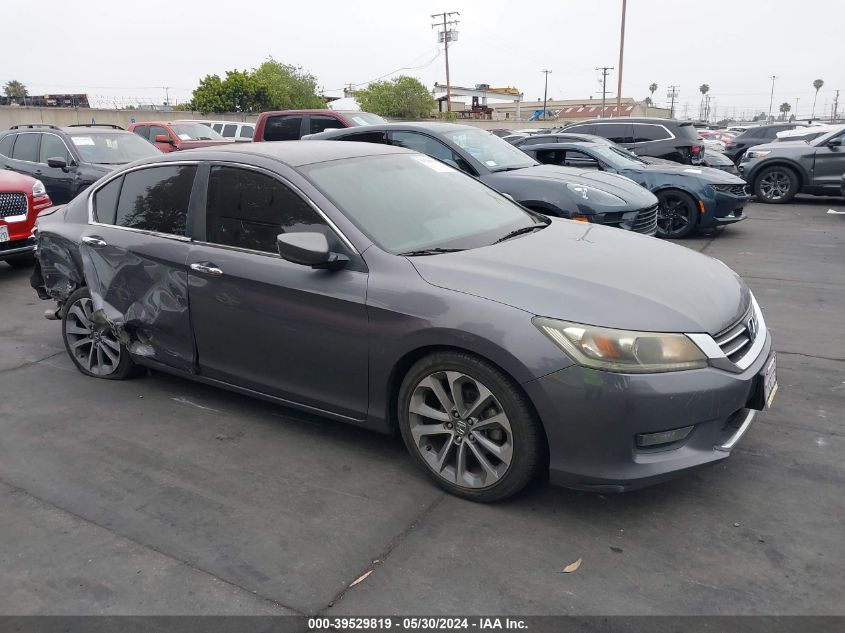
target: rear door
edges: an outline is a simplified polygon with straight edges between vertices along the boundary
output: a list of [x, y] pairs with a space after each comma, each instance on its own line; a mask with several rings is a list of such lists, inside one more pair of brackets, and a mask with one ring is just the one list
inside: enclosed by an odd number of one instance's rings
[[631, 147], [635, 146], [634, 142], [633, 125], [629, 122], [603, 122], [594, 124], [594, 133], [625, 147]]
[[41, 134], [37, 132], [22, 132], [17, 134], [10, 159], [6, 162], [6, 168], [35, 178], [39, 178], [40, 167], [38, 163], [40, 140]]
[[[199, 226], [189, 257], [189, 289], [193, 327], [195, 331], [200, 371], [204, 376], [320, 410], [355, 419], [365, 418], [368, 401], [368, 349], [366, 299], [367, 271], [359, 255], [329, 225], [296, 188], [276, 174], [261, 169], [216, 162], [209, 170], [204, 226]], [[315, 231], [325, 233], [333, 250], [350, 256], [350, 266], [338, 271], [317, 270], [283, 260], [277, 252], [277, 236], [283, 232]]]
[[198, 164], [187, 162], [145, 167], [130, 171], [99, 186], [91, 195], [92, 221], [83, 233], [80, 246], [84, 272], [96, 311], [102, 308], [104, 317], [133, 353], [165, 365], [188, 371], [194, 370], [195, 353], [188, 309], [187, 260], [190, 244], [187, 231], [188, 211]]

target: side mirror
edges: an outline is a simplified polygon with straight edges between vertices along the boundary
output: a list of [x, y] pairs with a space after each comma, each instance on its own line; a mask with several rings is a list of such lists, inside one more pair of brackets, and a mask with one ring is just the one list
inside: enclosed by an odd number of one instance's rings
[[156, 143], [171, 144], [172, 142], [167, 134], [157, 134], [154, 138], [154, 142]]
[[287, 261], [317, 269], [338, 270], [346, 266], [349, 260], [345, 255], [331, 252], [326, 235], [316, 232], [296, 232], [292, 233], [285, 233], [277, 235], [277, 246], [280, 256]]
[[66, 159], [61, 157], [53, 157], [47, 159], [47, 165], [52, 168], [62, 169], [63, 171], [67, 171], [68, 165]]
[[826, 143], [828, 147], [833, 148], [842, 146], [843, 137], [839, 137], [831, 139]]

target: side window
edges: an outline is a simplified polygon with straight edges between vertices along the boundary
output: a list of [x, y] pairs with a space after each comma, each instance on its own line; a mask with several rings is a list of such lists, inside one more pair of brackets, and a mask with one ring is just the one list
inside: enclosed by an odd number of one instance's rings
[[567, 132], [583, 134], [589, 134], [602, 135], [601, 133], [595, 130], [595, 126], [591, 124], [576, 124], [571, 126], [567, 126], [565, 130]]
[[242, 125], [238, 136], [241, 138], [245, 138], [252, 139], [254, 135], [254, 127], [250, 125]]
[[350, 134], [346, 136], [343, 136], [341, 140], [347, 141], [364, 142], [380, 144], [387, 144], [386, 132], [364, 132], [362, 133]]
[[38, 162], [38, 150], [40, 134], [34, 133], [26, 133], [24, 134], [19, 134], [13, 150], [12, 159], [33, 162]]
[[233, 138], [236, 136], [237, 124], [225, 124], [222, 129], [221, 135], [228, 138]]
[[160, 126], [152, 125], [149, 129], [149, 139], [151, 142], [155, 142], [155, 137], [158, 135], [164, 135], [171, 138], [166, 128]]
[[149, 139], [149, 126], [143, 125], [137, 125], [133, 130], [134, 133], [144, 138], [145, 139]]
[[299, 140], [301, 136], [302, 116], [272, 116], [267, 119], [265, 125], [263, 133], [263, 141], [269, 141]]
[[635, 123], [633, 126], [633, 139], [631, 142], [637, 143], [650, 141], [665, 140], [670, 138], [669, 134], [663, 126], [659, 125], [639, 124]]
[[344, 124], [334, 117], [318, 115], [310, 115], [310, 133], [313, 134], [321, 132], [327, 129], [337, 129], [346, 127]]
[[599, 165], [596, 159], [580, 151], [574, 150], [567, 150], [565, 156], [564, 165], [567, 166], [576, 167], [584, 169], [598, 169]]
[[633, 142], [633, 126], [629, 123], [602, 123], [594, 125], [597, 134], [616, 143], [629, 143]]
[[426, 135], [414, 132], [392, 132], [390, 135], [390, 144], [419, 152], [448, 163], [453, 166], [456, 166], [463, 171], [472, 175], [476, 175], [475, 170], [461, 157], [450, 148], [438, 140]]
[[120, 193], [121, 185], [123, 179], [119, 177], [111, 181], [106, 185], [98, 190], [94, 195], [94, 217], [97, 222], [108, 224], [114, 224], [115, 220], [118, 197]]
[[46, 164], [49, 158], [63, 158], [66, 163], [70, 164], [70, 156], [66, 146], [60, 137], [53, 134], [43, 134], [41, 142], [39, 162]]
[[223, 128], [223, 124], [221, 123], [215, 123], [209, 126], [216, 132], [221, 133]]
[[196, 169], [195, 165], [178, 165], [140, 169], [125, 174], [118, 202], [115, 224], [119, 226], [184, 236], [190, 195]]
[[10, 157], [12, 152], [12, 143], [13, 145], [15, 134], [8, 134], [0, 140], [0, 155]]
[[532, 136], [525, 139], [519, 146], [524, 146], [549, 143], [555, 142], [555, 138], [547, 136]]
[[537, 161], [543, 164], [558, 165], [563, 165], [566, 157], [566, 152], [562, 150], [557, 150], [545, 149], [543, 150], [536, 150], [532, 152]]
[[292, 190], [275, 178], [255, 171], [227, 166], [213, 166], [210, 173], [207, 196], [206, 227], [206, 242], [277, 254], [277, 237], [280, 233], [302, 231], [325, 231], [326, 225], [313, 209]]

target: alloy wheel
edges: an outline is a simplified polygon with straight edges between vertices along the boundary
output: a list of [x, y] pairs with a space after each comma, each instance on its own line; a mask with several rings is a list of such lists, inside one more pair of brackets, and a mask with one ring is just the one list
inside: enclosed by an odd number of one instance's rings
[[98, 329], [91, 320], [93, 305], [90, 298], [82, 297], [71, 305], [68, 310], [65, 331], [69, 350], [80, 366], [92, 374], [100, 376], [108, 376], [115, 372], [120, 364], [122, 349], [119, 342], [110, 331]]
[[761, 195], [768, 200], [782, 200], [787, 194], [791, 185], [789, 175], [782, 171], [774, 170], [770, 170], [760, 179], [759, 188]]
[[694, 210], [690, 206], [689, 201], [678, 195], [670, 193], [663, 195], [660, 199], [657, 217], [658, 230], [663, 235], [671, 237], [686, 233], [692, 221]]
[[446, 481], [462, 487], [475, 489], [489, 487], [501, 479], [509, 469], [513, 456], [513, 435], [508, 417], [499, 401], [485, 385], [471, 376], [455, 371], [439, 371], [426, 376], [415, 387], [410, 398], [409, 411], [410, 431], [414, 446], [430, 469]]

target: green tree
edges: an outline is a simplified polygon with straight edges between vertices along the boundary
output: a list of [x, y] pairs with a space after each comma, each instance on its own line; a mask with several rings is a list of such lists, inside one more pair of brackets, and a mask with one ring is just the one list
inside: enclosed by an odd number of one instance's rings
[[815, 91], [811, 120], [814, 116], [815, 109], [816, 105], [816, 102], [819, 90], [823, 87], [824, 83], [823, 79], [817, 79], [813, 81], [813, 86]]
[[655, 83], [651, 83], [649, 87], [650, 97], [650, 105], [653, 105], [654, 101], [653, 100], [653, 96], [656, 91], [657, 91], [658, 87], [659, 86]]
[[428, 118], [437, 103], [427, 89], [418, 79], [407, 76], [400, 76], [394, 79], [370, 83], [367, 88], [355, 92], [355, 97], [363, 110], [388, 117], [406, 119], [415, 119]]
[[194, 91], [189, 105], [190, 109], [205, 113], [212, 112], [250, 112], [266, 110], [309, 109], [325, 107], [324, 99], [317, 94], [317, 79], [300, 68], [280, 63], [270, 58], [256, 69], [249, 71], [232, 70], [227, 72], [224, 80], [217, 75], [208, 75], [201, 80], [199, 85]]
[[779, 111], [781, 112], [781, 116], [780, 118], [785, 120], [786, 118], [787, 112], [788, 114], [791, 109], [791, 105], [787, 102], [783, 102], [779, 107]]
[[26, 86], [21, 82], [17, 80], [9, 80], [4, 86], [5, 96], [13, 98], [23, 98], [29, 95]]

